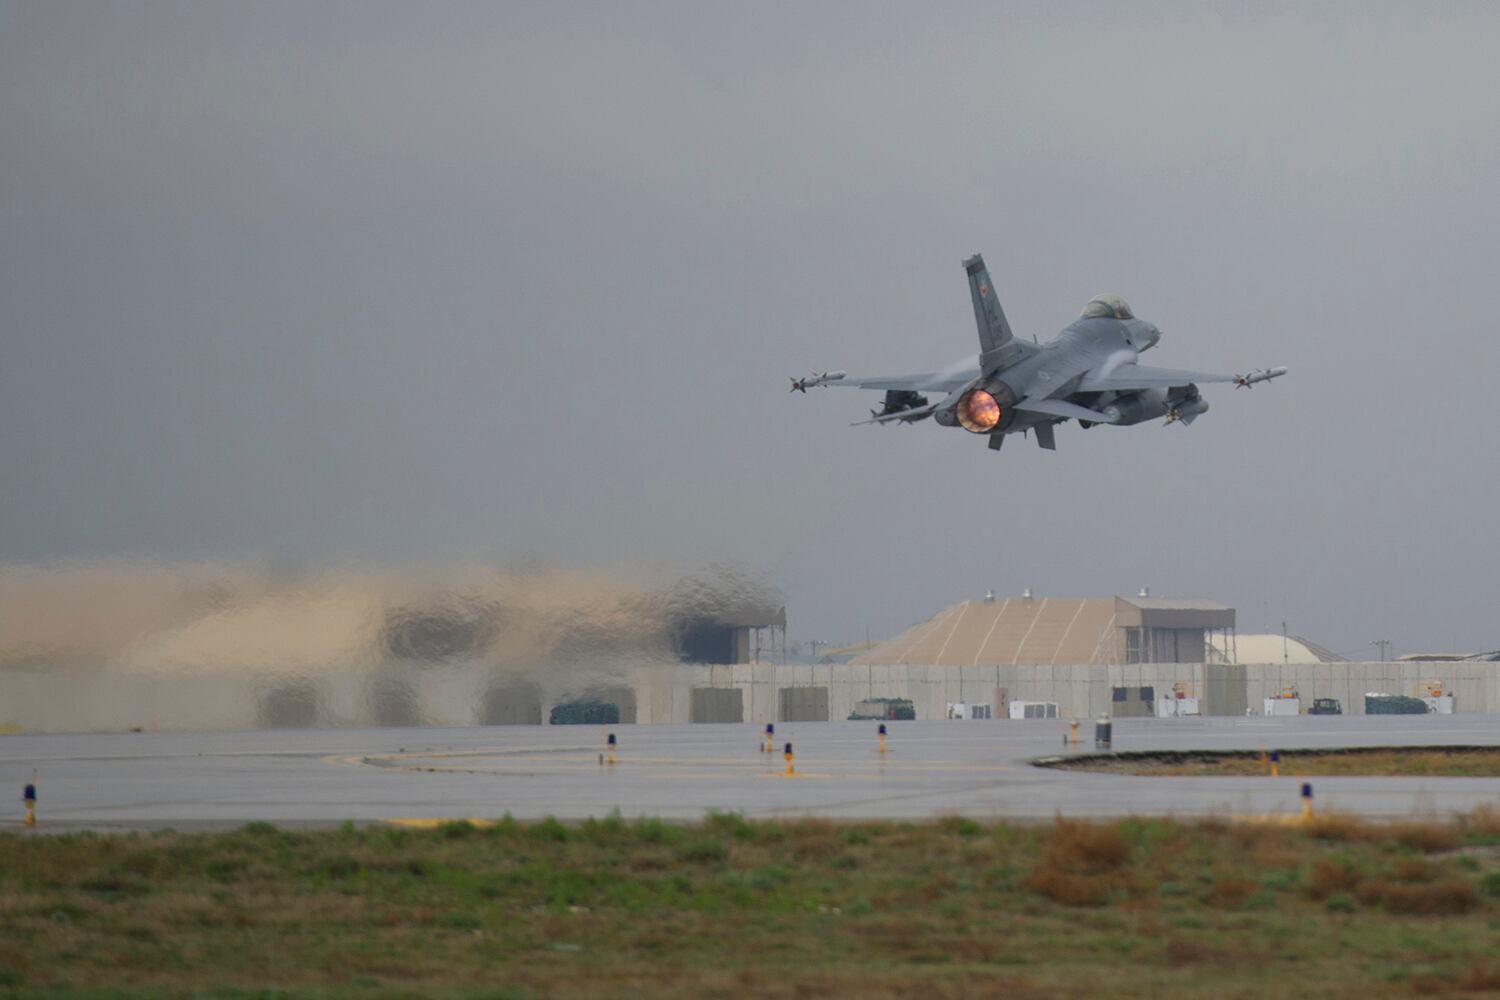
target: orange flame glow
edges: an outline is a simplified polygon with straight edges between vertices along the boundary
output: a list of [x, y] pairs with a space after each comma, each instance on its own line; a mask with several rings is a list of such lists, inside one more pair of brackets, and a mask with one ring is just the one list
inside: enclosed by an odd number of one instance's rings
[[1001, 418], [1001, 408], [994, 396], [987, 391], [976, 388], [961, 399], [956, 409], [957, 418], [961, 426], [973, 433], [987, 433], [997, 426]]

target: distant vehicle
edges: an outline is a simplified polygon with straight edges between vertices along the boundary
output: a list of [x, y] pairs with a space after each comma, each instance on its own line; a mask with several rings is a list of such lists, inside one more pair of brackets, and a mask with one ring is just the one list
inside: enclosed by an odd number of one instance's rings
[[[1128, 426], [1161, 417], [1168, 423], [1190, 424], [1209, 407], [1199, 394], [1198, 382], [1231, 382], [1244, 388], [1285, 375], [1286, 367], [1263, 368], [1240, 375], [1223, 375], [1140, 366], [1138, 356], [1157, 344], [1162, 332], [1152, 323], [1136, 318], [1123, 297], [1102, 294], [1088, 301], [1080, 317], [1044, 346], [1014, 337], [980, 254], [965, 261], [980, 346], [977, 363], [956, 369], [899, 376], [851, 378], [839, 370], [792, 380], [792, 392], [820, 385], [885, 390], [885, 403], [866, 423], [912, 423], [931, 417], [937, 424], [987, 436], [989, 449], [998, 450], [1007, 434], [1031, 430], [1042, 449], [1055, 450], [1054, 425], [1073, 418], [1085, 429], [1097, 424]], [[934, 402], [928, 392], [943, 394]]]
[[549, 715], [549, 725], [611, 725], [618, 724], [620, 720], [619, 707], [613, 703], [588, 699], [556, 704]]
[[915, 720], [914, 704], [908, 699], [886, 698], [871, 698], [857, 703], [853, 711], [847, 718], [852, 721], [861, 720]]
[[1342, 715], [1341, 703], [1335, 698], [1316, 698], [1308, 711], [1308, 715]]
[[1428, 714], [1430, 710], [1426, 702], [1419, 698], [1373, 692], [1365, 694], [1366, 715], [1417, 715]]

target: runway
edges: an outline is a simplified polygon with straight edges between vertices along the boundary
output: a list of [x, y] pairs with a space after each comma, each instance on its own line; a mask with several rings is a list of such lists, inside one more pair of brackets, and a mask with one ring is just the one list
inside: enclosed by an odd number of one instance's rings
[[[39, 830], [230, 827], [257, 820], [296, 825], [498, 816], [580, 818], [611, 813], [688, 820], [718, 809], [756, 817], [915, 818], [958, 813], [980, 819], [1128, 815], [1291, 815], [1300, 811], [1300, 778], [1138, 777], [1038, 769], [1029, 760], [1063, 752], [1063, 721], [891, 722], [887, 754], [878, 753], [875, 722], [778, 723], [775, 754], [761, 752], [762, 731], [755, 725], [618, 726], [615, 764], [602, 763], [605, 731], [596, 727], [560, 726], [0, 735], [0, 778], [12, 787], [0, 829], [22, 829], [21, 787], [37, 772]], [[1283, 749], [1380, 745], [1500, 744], [1500, 715], [1368, 716], [1116, 720], [1113, 749]], [[1482, 803], [1500, 805], [1500, 778], [1365, 778], [1314, 778], [1316, 807], [1379, 816], [1467, 811]], [[796, 776], [785, 777], [781, 748], [788, 739], [794, 743]], [[1092, 750], [1092, 723], [1084, 723], [1084, 750]]]

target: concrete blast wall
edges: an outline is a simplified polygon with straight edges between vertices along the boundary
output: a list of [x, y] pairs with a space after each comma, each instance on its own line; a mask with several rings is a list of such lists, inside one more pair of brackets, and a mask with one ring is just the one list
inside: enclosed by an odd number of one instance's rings
[[1175, 694], [1198, 699], [1205, 715], [1241, 715], [1267, 698], [1295, 688], [1305, 710], [1317, 698], [1337, 698], [1346, 714], [1363, 714], [1366, 692], [1400, 695], [1452, 694], [1457, 712], [1500, 712], [1500, 664], [1461, 662], [1410, 662], [1277, 665], [1132, 664], [1128, 665], [923, 667], [847, 665], [688, 665], [663, 662], [519, 673], [471, 663], [443, 669], [385, 667], [378, 675], [356, 668], [309, 673], [241, 672], [136, 674], [121, 671], [0, 673], [0, 730], [222, 729], [317, 726], [535, 724], [547, 719], [554, 705], [582, 698], [608, 700], [622, 706], [621, 719], [644, 723], [816, 721], [846, 719], [860, 701], [872, 698], [910, 699], [917, 719], [944, 719], [949, 704], [990, 705], [995, 719], [1006, 719], [1006, 701], [1054, 702], [1062, 719], [1121, 713], [1113, 695], [1117, 688], [1136, 701], [1145, 687], [1158, 699]]

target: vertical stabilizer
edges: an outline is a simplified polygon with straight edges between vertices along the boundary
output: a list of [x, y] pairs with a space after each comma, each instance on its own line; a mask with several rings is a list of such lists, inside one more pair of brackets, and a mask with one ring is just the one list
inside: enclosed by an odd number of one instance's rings
[[978, 332], [981, 354], [987, 355], [997, 351], [1013, 339], [1013, 335], [988, 274], [982, 255], [977, 254], [964, 262], [968, 277]]

